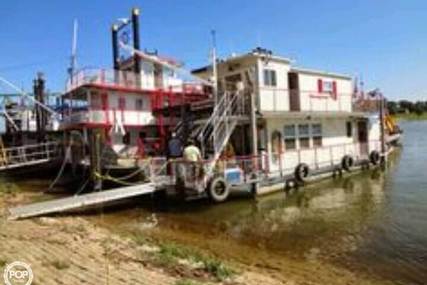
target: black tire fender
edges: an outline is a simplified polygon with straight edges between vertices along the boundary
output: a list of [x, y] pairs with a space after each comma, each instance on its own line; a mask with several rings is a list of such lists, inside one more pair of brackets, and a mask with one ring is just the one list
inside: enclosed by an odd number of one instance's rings
[[370, 153], [369, 158], [370, 162], [374, 165], [378, 165], [378, 164], [380, 161], [381, 157], [379, 152], [375, 150]]
[[216, 176], [212, 177], [207, 186], [207, 193], [212, 202], [219, 203], [223, 202], [227, 200], [230, 193], [230, 187], [224, 177], [220, 176]]
[[309, 176], [310, 174], [310, 170], [308, 165], [304, 163], [300, 163], [295, 169], [295, 173], [294, 174], [297, 181], [301, 182], [305, 182]]
[[354, 161], [353, 157], [352, 157], [349, 155], [345, 155], [342, 160], [342, 168], [348, 172], [352, 171], [351, 170], [351, 166], [352, 168], [354, 165]]

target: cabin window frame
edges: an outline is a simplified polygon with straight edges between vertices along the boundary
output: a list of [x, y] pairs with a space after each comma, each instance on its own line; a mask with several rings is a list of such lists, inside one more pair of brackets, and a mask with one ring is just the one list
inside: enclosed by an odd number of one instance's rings
[[[299, 149], [309, 149], [311, 145], [310, 142], [310, 124], [308, 123], [300, 123], [297, 128], [298, 132], [298, 137]], [[304, 130], [304, 134], [301, 130], [302, 129], [301, 127], [307, 128]]]
[[[288, 125], [284, 125], [283, 132], [284, 147], [285, 151], [294, 150], [296, 150], [297, 149], [296, 140], [297, 139], [296, 126], [295, 124], [286, 124]], [[293, 131], [291, 132], [292, 133], [288, 132], [292, 127]]]
[[[312, 123], [311, 126], [311, 134], [314, 148], [321, 147], [323, 146], [323, 128], [321, 123]], [[317, 132], [316, 127], [319, 127]]]
[[263, 80], [264, 86], [273, 87], [277, 87], [277, 71], [273, 69], [269, 68], [264, 68], [263, 71]]

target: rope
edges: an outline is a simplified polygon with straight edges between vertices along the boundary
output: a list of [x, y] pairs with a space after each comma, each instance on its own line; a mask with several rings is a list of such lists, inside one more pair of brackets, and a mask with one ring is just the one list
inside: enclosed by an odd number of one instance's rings
[[77, 196], [84, 190], [90, 179], [88, 177], [85, 182], [82, 184], [78, 190], [74, 195], [75, 196]]
[[[99, 172], [95, 172], [94, 174], [96, 178], [104, 180], [108, 180], [116, 183], [119, 184], [127, 186], [134, 186], [141, 185], [141, 183], [133, 183], [125, 181], [124, 180], [128, 179], [143, 171], [143, 168], [139, 168], [139, 169], [130, 174], [120, 177], [114, 177], [108, 174], [103, 175]], [[154, 175], [154, 176], [159, 174], [167, 165], [170, 162], [166, 161], [158, 170]], [[145, 164], [149, 164], [151, 162], [151, 158], [150, 160]]]
[[52, 190], [54, 186], [59, 180], [59, 179], [62, 175], [65, 169], [66, 164], [68, 159], [70, 158], [71, 152], [71, 144], [67, 147], [64, 159], [62, 164], [60, 170], [57, 175], [53, 182], [51, 183], [47, 191], [47, 192]]
[[144, 171], [145, 166], [150, 164], [151, 160], [152, 159], [148, 159], [148, 162], [147, 162], [136, 170], [136, 171], [133, 172], [124, 176], [118, 177], [113, 177], [113, 178], [121, 180], [126, 180], [133, 177], [139, 173], [142, 173], [140, 172]]
[[107, 180], [120, 184], [127, 186], [134, 186], [141, 185], [141, 183], [132, 183], [123, 181], [110, 176], [111, 175], [103, 175], [97, 172], [94, 173], [94, 174], [96, 178], [102, 179], [103, 180]]

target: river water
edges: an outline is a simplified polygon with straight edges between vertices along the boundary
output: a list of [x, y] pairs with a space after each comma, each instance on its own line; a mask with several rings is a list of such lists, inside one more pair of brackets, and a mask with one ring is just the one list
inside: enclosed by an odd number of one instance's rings
[[[391, 157], [386, 171], [371, 170], [351, 177], [327, 181], [290, 193], [280, 193], [257, 199], [237, 198], [220, 205], [213, 205], [200, 201], [181, 204], [172, 203], [161, 210], [153, 210], [150, 203], [142, 201], [135, 206], [122, 208], [114, 211], [104, 211], [101, 222], [117, 231], [176, 241], [181, 243], [193, 245], [212, 252], [221, 257], [252, 265], [273, 269], [280, 269], [282, 257], [298, 260], [323, 260], [362, 274], [366, 274], [401, 284], [427, 284], [427, 121], [419, 122], [402, 122], [401, 126], [404, 130], [403, 147], [395, 152]], [[153, 220], [158, 221], [157, 227], [151, 228]], [[100, 220], [97, 216], [88, 218]]]

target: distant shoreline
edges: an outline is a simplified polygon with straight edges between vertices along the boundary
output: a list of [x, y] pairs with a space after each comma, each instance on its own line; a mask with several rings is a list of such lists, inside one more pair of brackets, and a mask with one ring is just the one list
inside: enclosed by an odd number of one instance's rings
[[406, 113], [404, 114], [399, 114], [393, 115], [394, 118], [399, 121], [404, 120], [410, 121], [414, 121], [427, 120], [427, 113], [422, 113], [424, 114], [419, 115], [415, 113], [411, 113], [407, 114]]

